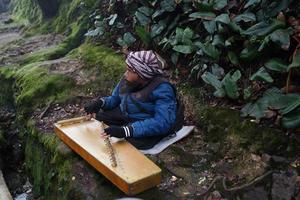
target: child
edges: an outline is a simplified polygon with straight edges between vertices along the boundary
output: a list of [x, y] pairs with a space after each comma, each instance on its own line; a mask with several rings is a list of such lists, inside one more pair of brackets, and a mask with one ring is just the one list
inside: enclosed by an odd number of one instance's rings
[[123, 77], [113, 91], [111, 96], [99, 98], [85, 105], [85, 111], [89, 114], [96, 113], [96, 119], [110, 126], [104, 130], [106, 134], [118, 138], [124, 138], [139, 149], [148, 149], [152, 147], [164, 137], [170, 134], [174, 133], [174, 128], [176, 117], [177, 105], [175, 89], [167, 79], [164, 71], [166, 67], [165, 61], [157, 54], [151, 50], [149, 51], [130, 52], [126, 59], [127, 69]]

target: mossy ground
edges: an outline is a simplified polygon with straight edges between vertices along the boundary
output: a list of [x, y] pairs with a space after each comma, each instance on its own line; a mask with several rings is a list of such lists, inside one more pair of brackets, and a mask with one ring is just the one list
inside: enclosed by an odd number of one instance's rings
[[[93, 93], [108, 94], [120, 78], [125, 70], [124, 58], [108, 48], [94, 44], [90, 41], [83, 42], [85, 33], [87, 29], [89, 8], [93, 7], [99, 2], [90, 0], [83, 5], [80, 0], [63, 0], [57, 16], [53, 20], [43, 21], [39, 8], [29, 0], [20, 0], [14, 10], [15, 18], [21, 21], [25, 19], [33, 23], [33, 27], [25, 29], [27, 36], [38, 33], [58, 32], [66, 34], [66, 39], [60, 45], [26, 55], [19, 66], [1, 67], [0, 73], [5, 81], [14, 80], [14, 91], [11, 86], [2, 92], [14, 94], [15, 98], [11, 99], [0, 95], [0, 102], [15, 101], [17, 108], [23, 137], [26, 138], [25, 158], [25, 165], [32, 178], [34, 186], [34, 192], [36, 196], [43, 195], [45, 199], [69, 199], [74, 196], [83, 199], [87, 196], [80, 194], [80, 188], [75, 191], [71, 186], [74, 171], [73, 165], [77, 163], [77, 156], [69, 150], [67, 154], [61, 151], [60, 146], [62, 142], [52, 133], [40, 132], [36, 126], [36, 121], [31, 119], [33, 112], [38, 108], [42, 108], [50, 102], [57, 103], [63, 103], [68, 99], [78, 94], [89, 95]], [[257, 128], [257, 124], [241, 119], [238, 112], [230, 109], [207, 106], [201, 100], [203, 96], [200, 89], [186, 85], [179, 88], [179, 92], [186, 98], [189, 105], [188, 114], [192, 123], [202, 130], [205, 141], [209, 143], [221, 143], [220, 146], [229, 146], [238, 152], [264, 152], [273, 153], [284, 152], [289, 153], [293, 152], [287, 145], [288, 141], [281, 131], [268, 128]], [[83, 60], [84, 66], [81, 71], [89, 77], [88, 84], [77, 86], [71, 76], [51, 73], [48, 65], [44, 65], [42, 61], [57, 59], [63, 57]], [[113, 192], [120, 196], [116, 188], [108, 189], [113, 185], [105, 186], [106, 183], [102, 176], [96, 179], [101, 187], [94, 196], [99, 197], [103, 191], [109, 191], [106, 197], [112, 197]], [[192, 159], [181, 160], [180, 162], [192, 163]], [[222, 149], [217, 153], [220, 157], [224, 156]], [[148, 199], [149, 193], [140, 195]], [[182, 150], [174, 152], [183, 155]], [[207, 169], [211, 163], [203, 167]], [[162, 195], [158, 195], [157, 199], [162, 198]], [[107, 188], [102, 191], [102, 186]], [[156, 190], [155, 194], [159, 194]]]

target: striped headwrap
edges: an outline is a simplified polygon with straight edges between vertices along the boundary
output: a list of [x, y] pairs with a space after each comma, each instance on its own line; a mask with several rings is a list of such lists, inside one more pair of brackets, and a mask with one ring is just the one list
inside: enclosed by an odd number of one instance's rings
[[163, 58], [162, 58], [156, 53], [151, 50], [149, 51], [144, 51], [130, 52], [126, 58], [126, 62], [128, 66], [131, 70], [135, 72], [143, 79], [152, 79], [154, 76], [159, 75], [165, 76], [165, 74], [164, 70], [167, 66], [166, 63]]

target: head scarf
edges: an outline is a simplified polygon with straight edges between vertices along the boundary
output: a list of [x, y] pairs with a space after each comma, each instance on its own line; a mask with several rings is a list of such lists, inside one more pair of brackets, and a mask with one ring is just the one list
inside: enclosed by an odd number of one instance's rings
[[128, 66], [131, 70], [135, 72], [143, 79], [151, 79], [154, 77], [158, 75], [165, 76], [165, 72], [164, 71], [167, 67], [167, 65], [164, 59], [162, 58], [156, 53], [151, 50], [149, 51], [144, 51], [130, 52], [126, 58], [126, 62]]

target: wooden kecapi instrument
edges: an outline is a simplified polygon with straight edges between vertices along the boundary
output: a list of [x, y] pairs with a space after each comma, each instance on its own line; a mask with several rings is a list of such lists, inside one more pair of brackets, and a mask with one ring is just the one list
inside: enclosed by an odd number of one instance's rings
[[74, 118], [63, 120], [57, 121], [59, 122], [55, 123], [61, 126], [65, 126], [78, 123], [82, 123], [82, 122], [91, 120], [92, 118], [93, 117], [88, 115], [86, 116], [85, 116]]
[[104, 124], [92, 118], [90, 119], [83, 117], [60, 121], [54, 125], [54, 131], [60, 138], [64, 142], [72, 149], [83, 158], [97, 170], [107, 178], [121, 190], [129, 195], [134, 195], [159, 184], [161, 180], [161, 169], [132, 145], [125, 140], [123, 140], [116, 142], [111, 142], [110, 138], [102, 139], [99, 134], [104, 132], [105, 123]]
[[[61, 126], [65, 126], [72, 125], [77, 123], [81, 123], [86, 121], [90, 121], [92, 119], [92, 115], [89, 115], [85, 116], [69, 119], [58, 121], [57, 124]], [[104, 140], [105, 145], [106, 145], [109, 157], [111, 162], [111, 166], [114, 167], [118, 166], [117, 165], [117, 162], [115, 154], [115, 152], [112, 145], [109, 137], [105, 137]]]

